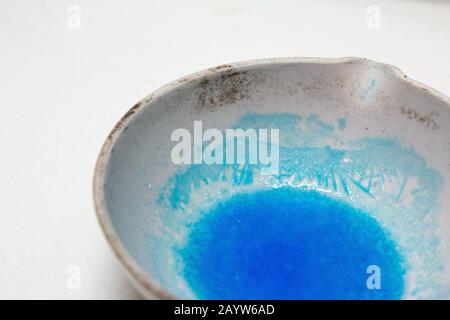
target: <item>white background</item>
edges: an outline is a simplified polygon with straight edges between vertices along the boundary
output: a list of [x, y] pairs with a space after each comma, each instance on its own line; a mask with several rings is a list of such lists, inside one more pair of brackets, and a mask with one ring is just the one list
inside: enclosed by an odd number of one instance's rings
[[[450, 2], [434, 0], [271, 1], [267, 0], [201, 1], [95, 1], [91, 0], [25, 1], [1, 0], [0, 5], [0, 279], [0, 298], [42, 298], [73, 299], [138, 298], [101, 233], [93, 209], [91, 183], [96, 157], [106, 136], [119, 118], [136, 102], [160, 86], [187, 74], [212, 66], [247, 59], [290, 56], [335, 57], [360, 56], [395, 65], [412, 77], [450, 96]], [[66, 285], [72, 275], [71, 266], [79, 269], [81, 287], [74, 289]], [[377, 29], [377, 9], [379, 13], [380, 29]]]

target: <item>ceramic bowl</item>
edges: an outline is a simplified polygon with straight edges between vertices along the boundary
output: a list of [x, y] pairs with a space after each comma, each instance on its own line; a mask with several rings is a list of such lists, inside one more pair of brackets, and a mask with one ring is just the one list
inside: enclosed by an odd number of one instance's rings
[[[95, 205], [99, 221], [109, 243], [137, 287], [147, 297], [196, 299], [210, 296], [201, 294], [185, 273], [186, 264], [182, 254], [189, 241], [192, 228], [203, 219], [208, 209], [225, 202], [234, 195], [286, 187], [313, 190], [363, 211], [375, 219], [391, 236], [402, 257], [404, 285], [398, 298], [409, 299], [450, 298], [450, 102], [448, 98], [432, 89], [409, 78], [393, 66], [358, 58], [325, 59], [309, 58], [282, 58], [242, 62], [218, 66], [185, 77], [165, 86], [141, 100], [128, 111], [110, 133], [99, 155], [95, 171], [94, 186]], [[261, 167], [245, 165], [178, 164], [172, 157], [174, 145], [173, 136], [175, 130], [184, 128], [193, 133], [194, 121], [202, 121], [202, 130], [236, 128], [279, 129], [279, 170], [274, 174], [262, 174]], [[202, 271], [190, 270], [198, 277], [202, 278]]]

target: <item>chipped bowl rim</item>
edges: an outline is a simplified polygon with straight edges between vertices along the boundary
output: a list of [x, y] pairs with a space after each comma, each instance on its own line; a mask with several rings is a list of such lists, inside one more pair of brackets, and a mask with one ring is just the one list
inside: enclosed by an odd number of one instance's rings
[[387, 73], [390, 73], [413, 88], [421, 90], [443, 102], [450, 108], [450, 98], [430, 87], [408, 77], [398, 68], [392, 65], [378, 62], [363, 58], [353, 57], [331, 58], [313, 58], [286, 57], [282, 58], [274, 58], [250, 60], [221, 65], [190, 74], [163, 86], [142, 99], [126, 112], [124, 116], [118, 121], [105, 140], [97, 159], [94, 172], [93, 185], [93, 196], [96, 215], [102, 230], [111, 248], [133, 281], [137, 289], [146, 297], [152, 294], [160, 299], [180, 299], [163, 287], [138, 265], [138, 264], [129, 254], [119, 238], [111, 221], [105, 200], [104, 188], [106, 171], [114, 145], [125, 127], [144, 109], [151, 106], [152, 101], [188, 83], [192, 83], [206, 77], [214, 76], [226, 71], [241, 71], [246, 68], [254, 68], [260, 66], [282, 64], [334, 64], [361, 63], [383, 67]]

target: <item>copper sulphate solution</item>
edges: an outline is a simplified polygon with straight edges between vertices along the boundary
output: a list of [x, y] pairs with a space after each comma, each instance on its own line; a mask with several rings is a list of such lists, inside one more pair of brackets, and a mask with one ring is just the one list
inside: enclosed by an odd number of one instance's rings
[[[390, 234], [369, 214], [353, 207], [349, 204], [317, 191], [296, 189], [286, 187], [250, 193], [236, 194], [226, 201], [219, 203], [203, 215], [202, 219], [192, 226], [187, 243], [179, 252], [183, 260], [183, 276], [197, 297], [203, 299], [401, 299], [404, 288], [404, 272], [402, 256]], [[373, 269], [379, 270], [377, 287], [371, 287], [368, 281]]]
[[[165, 182], [158, 195], [157, 207], [161, 215], [151, 223], [152, 229], [146, 233], [145, 242], [148, 263], [156, 280], [179, 297], [187, 299], [203, 298], [244, 299], [406, 299], [443, 298], [449, 296], [440, 237], [438, 216], [443, 178], [414, 148], [395, 137], [379, 136], [363, 137], [349, 140], [344, 136], [349, 123], [347, 118], [325, 121], [315, 114], [304, 115], [281, 113], [260, 114], [248, 113], [239, 119], [232, 128], [280, 128], [279, 163], [279, 175], [263, 176], [259, 165], [190, 165], [179, 170]], [[368, 286], [368, 280], [379, 270], [380, 289]]]

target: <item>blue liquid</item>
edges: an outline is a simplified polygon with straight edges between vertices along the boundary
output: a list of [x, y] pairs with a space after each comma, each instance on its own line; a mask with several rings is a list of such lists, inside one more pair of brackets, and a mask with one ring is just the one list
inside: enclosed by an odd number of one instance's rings
[[[193, 226], [187, 245], [179, 252], [184, 262], [184, 276], [194, 293], [201, 299], [398, 299], [402, 297], [404, 285], [402, 259], [392, 239], [372, 217], [346, 204], [315, 191], [298, 190], [289, 188], [282, 188], [254, 193], [236, 195], [228, 201], [219, 204]], [[378, 265], [381, 271], [381, 289], [368, 289], [367, 280], [371, 275], [366, 272], [369, 265]]]

